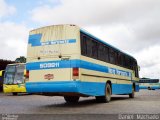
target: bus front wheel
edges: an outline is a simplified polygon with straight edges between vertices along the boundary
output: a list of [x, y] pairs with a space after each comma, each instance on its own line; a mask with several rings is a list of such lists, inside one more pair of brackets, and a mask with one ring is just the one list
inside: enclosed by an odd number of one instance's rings
[[134, 98], [135, 96], [135, 90], [133, 85], [132, 87], [132, 93], [129, 94], [129, 98]]
[[105, 96], [96, 96], [96, 101], [99, 102], [107, 103], [111, 101], [111, 87], [109, 83], [107, 83], [105, 89]]
[[78, 96], [64, 96], [65, 101], [68, 103], [77, 103], [78, 102], [80, 97]]

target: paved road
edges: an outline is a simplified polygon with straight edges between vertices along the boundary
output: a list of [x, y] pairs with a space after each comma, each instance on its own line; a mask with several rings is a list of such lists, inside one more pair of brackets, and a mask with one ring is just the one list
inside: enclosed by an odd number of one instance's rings
[[[18, 118], [13, 120], [22, 120], [20, 119], [31, 120], [36, 119], [43, 120], [48, 119], [52, 120], [54, 117], [54, 120], [60, 120], [58, 119], [67, 120], [79, 120], [83, 119], [90, 120], [107, 120], [107, 119], [111, 120], [115, 120], [120, 119], [118, 115], [125, 114], [159, 114], [157, 119], [160, 119], [160, 90], [142, 90], [138, 93], [137, 93], [135, 98], [133, 99], [129, 98], [128, 95], [120, 96], [113, 95], [112, 100], [110, 103], [96, 103], [95, 99], [94, 97], [82, 98], [80, 99], [79, 103], [75, 104], [66, 104], [63, 98], [64, 97], [53, 97], [34, 95], [23, 95], [13, 96], [10, 94], [5, 95], [7, 94], [0, 93], [0, 120], [6, 120], [5, 118], [5, 114], [18, 115], [19, 115]], [[18, 116], [11, 116], [12, 119], [12, 117], [16, 117]], [[136, 116], [132, 116], [134, 117], [135, 120]], [[26, 114], [28, 115], [23, 115]]]
[[0, 114], [5, 114], [3, 113], [12, 114], [26, 114], [24, 113], [33, 114], [119, 114], [124, 113], [128, 114], [139, 113], [149, 114], [151, 113], [155, 114], [156, 113], [160, 113], [160, 90], [142, 90], [138, 93], [137, 93], [135, 98], [134, 99], [130, 99], [127, 95], [121, 96], [114, 96], [112, 97], [112, 101], [109, 103], [96, 103], [95, 99], [94, 97], [82, 98], [80, 100], [78, 104], [66, 104], [63, 98], [64, 97], [53, 97], [34, 95], [23, 95], [13, 96], [9, 94], [7, 95], [0, 93]]

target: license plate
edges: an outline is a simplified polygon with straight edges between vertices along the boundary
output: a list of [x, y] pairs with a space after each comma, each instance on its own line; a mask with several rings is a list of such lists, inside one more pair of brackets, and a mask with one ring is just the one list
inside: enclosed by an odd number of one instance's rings
[[46, 74], [45, 76], [44, 74], [44, 79], [48, 79], [49, 80], [54, 78], [54, 75], [52, 74]]

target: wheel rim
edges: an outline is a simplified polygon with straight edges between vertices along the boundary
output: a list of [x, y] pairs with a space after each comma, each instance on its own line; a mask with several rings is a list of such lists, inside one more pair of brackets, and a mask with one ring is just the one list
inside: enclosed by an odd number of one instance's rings
[[109, 101], [111, 97], [111, 92], [110, 87], [107, 86], [106, 93], [106, 97]]

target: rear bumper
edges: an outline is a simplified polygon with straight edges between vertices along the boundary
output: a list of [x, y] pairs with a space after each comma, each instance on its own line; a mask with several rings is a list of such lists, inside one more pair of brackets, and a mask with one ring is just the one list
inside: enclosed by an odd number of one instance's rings
[[38, 93], [47, 92], [78, 92], [77, 86], [77, 82], [29, 82], [27, 83], [26, 84], [26, 88], [28, 92]]

